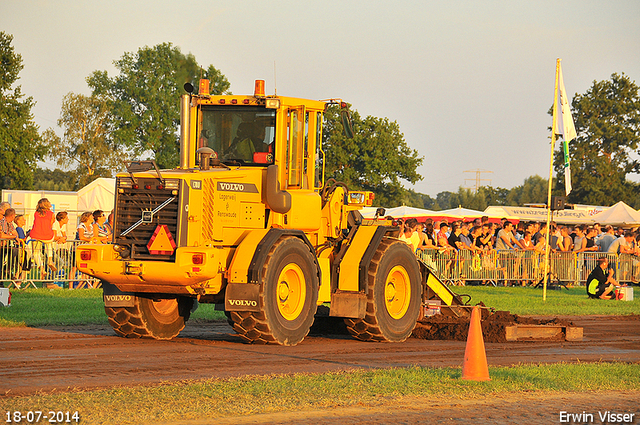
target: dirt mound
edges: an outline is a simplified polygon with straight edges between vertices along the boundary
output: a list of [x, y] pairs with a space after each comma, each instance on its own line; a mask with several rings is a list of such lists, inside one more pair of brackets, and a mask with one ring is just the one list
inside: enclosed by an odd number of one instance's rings
[[[506, 327], [519, 324], [536, 325], [547, 325], [574, 326], [571, 322], [562, 319], [556, 318], [545, 320], [519, 316], [506, 311], [497, 311], [492, 313], [487, 310], [483, 310], [481, 322], [484, 340], [486, 342], [506, 342]], [[464, 341], [467, 339], [469, 327], [469, 318], [462, 318], [450, 317], [442, 315], [435, 315], [424, 319], [418, 322], [413, 332], [412, 337], [421, 339], [434, 340], [455, 340]]]

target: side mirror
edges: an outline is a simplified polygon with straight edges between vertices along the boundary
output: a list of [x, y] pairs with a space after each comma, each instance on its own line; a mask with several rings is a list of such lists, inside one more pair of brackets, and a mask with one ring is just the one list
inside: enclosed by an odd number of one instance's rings
[[346, 102], [340, 102], [340, 109], [341, 119], [345, 134], [346, 138], [353, 138], [354, 136], [352, 121], [352, 119]]
[[183, 85], [184, 89], [187, 93], [192, 94], [194, 91], [194, 86], [190, 83], [188, 82]]

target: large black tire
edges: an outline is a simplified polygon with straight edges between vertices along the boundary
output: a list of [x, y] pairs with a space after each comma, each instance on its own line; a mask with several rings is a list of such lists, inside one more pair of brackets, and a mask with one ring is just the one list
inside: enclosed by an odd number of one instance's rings
[[118, 335], [129, 338], [149, 338], [161, 340], [168, 340], [177, 336], [184, 327], [190, 315], [194, 300], [188, 297], [166, 298], [156, 300], [145, 297], [135, 296], [134, 307], [104, 307], [109, 322]]
[[359, 340], [368, 341], [402, 342], [410, 336], [416, 324], [419, 315], [421, 302], [421, 276], [419, 266], [415, 256], [406, 243], [395, 239], [385, 238], [381, 242], [368, 268], [367, 285], [367, 304], [365, 317], [361, 319], [344, 319], [350, 334]]
[[234, 323], [233, 328], [245, 342], [260, 344], [276, 344], [292, 346], [301, 342], [309, 332], [317, 309], [319, 282], [318, 271], [314, 257], [306, 244], [296, 237], [284, 237], [276, 242], [270, 249], [263, 267], [259, 301], [260, 312], [231, 312], [231, 319]]

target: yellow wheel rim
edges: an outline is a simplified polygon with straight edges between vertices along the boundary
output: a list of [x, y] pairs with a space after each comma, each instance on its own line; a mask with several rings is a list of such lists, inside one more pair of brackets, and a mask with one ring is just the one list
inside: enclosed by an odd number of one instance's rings
[[277, 297], [278, 309], [281, 315], [287, 320], [291, 321], [298, 318], [303, 309], [306, 296], [306, 288], [304, 275], [300, 267], [296, 264], [291, 263], [285, 266], [279, 275], [277, 289]]
[[176, 299], [161, 299], [153, 302], [154, 309], [159, 313], [164, 315], [169, 313], [176, 309], [177, 301]]
[[400, 319], [405, 315], [409, 306], [411, 295], [411, 283], [407, 272], [404, 267], [398, 265], [392, 268], [387, 277], [385, 284], [385, 305], [388, 312], [393, 319]]

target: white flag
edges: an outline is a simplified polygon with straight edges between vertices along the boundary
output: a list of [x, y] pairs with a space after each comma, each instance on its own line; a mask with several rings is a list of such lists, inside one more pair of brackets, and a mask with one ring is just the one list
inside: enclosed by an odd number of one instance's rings
[[574, 139], [577, 135], [571, 114], [568, 100], [562, 74], [561, 66], [558, 62], [558, 76], [557, 74], [560, 99], [560, 110], [561, 120], [557, 115], [558, 111], [556, 106], [557, 98], [554, 104], [554, 120], [556, 124], [554, 130], [554, 134], [563, 135], [563, 149], [564, 157], [565, 179], [565, 194], [568, 195], [572, 189], [568, 145], [570, 141]]
[[561, 109], [563, 128], [562, 132], [564, 141], [568, 143], [572, 140], [577, 136], [574, 124], [570, 110], [568, 99], [566, 94], [566, 90], [564, 85], [562, 71], [560, 66], [559, 71], [559, 89], [560, 95]]

